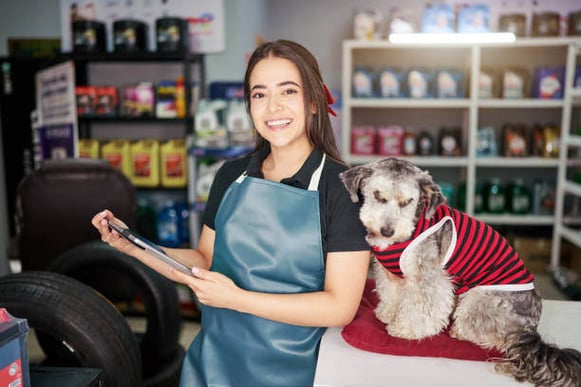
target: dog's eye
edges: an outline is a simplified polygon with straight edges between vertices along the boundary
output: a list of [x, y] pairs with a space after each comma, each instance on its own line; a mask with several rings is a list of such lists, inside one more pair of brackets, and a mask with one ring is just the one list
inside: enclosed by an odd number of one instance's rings
[[404, 201], [401, 201], [398, 203], [400, 208], [402, 208], [408, 206], [411, 202], [412, 204], [413, 198], [410, 198]]
[[374, 197], [378, 202], [382, 203], [386, 203], [387, 201], [386, 199], [381, 196], [380, 191], [374, 191]]

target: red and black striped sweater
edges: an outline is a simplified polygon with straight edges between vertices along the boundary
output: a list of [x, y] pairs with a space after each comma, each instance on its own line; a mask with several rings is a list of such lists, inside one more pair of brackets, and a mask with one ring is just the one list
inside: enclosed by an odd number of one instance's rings
[[374, 255], [385, 268], [394, 274], [403, 277], [401, 266], [405, 266], [409, 253], [409, 244], [417, 244], [441, 227], [446, 221], [452, 221], [454, 225], [451, 245], [446, 254], [443, 263], [444, 267], [454, 282], [457, 296], [477, 286], [485, 286], [491, 289], [513, 291], [534, 289], [534, 277], [526, 268], [513, 247], [496, 231], [490, 226], [464, 213], [446, 205], [440, 205], [432, 218], [428, 219], [421, 215], [412, 237], [407, 241], [394, 244], [383, 250], [373, 248]]

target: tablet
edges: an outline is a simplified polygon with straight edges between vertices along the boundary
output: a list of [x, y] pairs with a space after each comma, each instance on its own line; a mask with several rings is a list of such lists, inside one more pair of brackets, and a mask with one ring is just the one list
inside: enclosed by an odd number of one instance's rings
[[113, 230], [117, 231], [120, 235], [128, 240], [138, 247], [173, 267], [175, 269], [189, 275], [193, 275], [190, 268], [179, 262], [168, 255], [156, 244], [143, 237], [126, 227], [112, 220], [108, 220], [108, 224]]

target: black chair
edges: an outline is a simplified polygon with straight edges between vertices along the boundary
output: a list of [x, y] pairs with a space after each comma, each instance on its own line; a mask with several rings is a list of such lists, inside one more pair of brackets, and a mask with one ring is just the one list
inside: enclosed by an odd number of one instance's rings
[[16, 239], [14, 243], [16, 249], [14, 253], [20, 261], [23, 270], [45, 270], [55, 258], [72, 248], [93, 240], [99, 240], [100, 236], [91, 223], [91, 218], [99, 211], [106, 208], [111, 210], [130, 227], [136, 227], [136, 191], [130, 180], [119, 171], [111, 167], [107, 161], [94, 159], [65, 159], [43, 161], [39, 168], [24, 178], [18, 186], [16, 196]]
[[[115, 250], [100, 240], [100, 235], [91, 223], [91, 219], [97, 212], [107, 208], [131, 228], [135, 228], [137, 223], [136, 191], [130, 180], [119, 171], [111, 167], [107, 161], [94, 159], [45, 160], [37, 170], [26, 176], [19, 184], [16, 194], [16, 218], [15, 257], [20, 260], [23, 272], [34, 271], [52, 271], [67, 275], [93, 288], [117, 306], [125, 314], [132, 314], [136, 312], [132, 306], [137, 299], [143, 303], [138, 313], [146, 318], [146, 332], [135, 331], [141, 351], [144, 386], [177, 386], [183, 357], [185, 353], [179, 342], [182, 320], [178, 294], [175, 284], [135, 259]], [[52, 352], [54, 346], [51, 340], [39, 334], [39, 341], [45, 351]]]

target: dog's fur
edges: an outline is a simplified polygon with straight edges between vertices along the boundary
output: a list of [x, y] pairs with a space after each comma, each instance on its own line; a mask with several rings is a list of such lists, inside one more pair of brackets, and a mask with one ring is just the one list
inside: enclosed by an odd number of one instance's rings
[[[505, 357], [498, 360], [496, 371], [511, 375], [518, 381], [527, 381], [538, 386], [581, 387], [581, 353], [572, 349], [561, 349], [543, 342], [536, 329], [541, 315], [542, 300], [536, 290], [513, 291], [493, 290], [477, 286], [456, 297], [454, 284], [443, 266], [443, 257], [451, 242], [452, 226], [448, 221], [440, 230], [431, 235], [409, 252], [411, 258], [400, 262], [403, 278], [390, 273], [377, 259], [373, 260], [372, 274], [376, 280], [376, 291], [380, 300], [375, 312], [378, 319], [386, 324], [389, 335], [407, 339], [420, 339], [435, 335], [450, 327], [449, 335], [461, 340], [466, 340], [488, 349], [496, 349], [504, 353]], [[387, 158], [350, 169], [339, 175], [355, 203], [362, 197], [363, 202], [359, 216], [368, 233], [366, 239], [370, 245], [383, 249], [393, 244], [409, 240], [413, 234], [420, 215], [430, 219], [438, 206], [445, 203], [446, 199], [428, 172], [403, 159]]]

